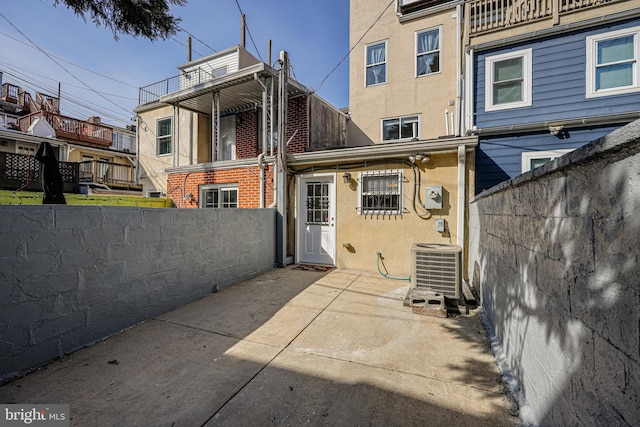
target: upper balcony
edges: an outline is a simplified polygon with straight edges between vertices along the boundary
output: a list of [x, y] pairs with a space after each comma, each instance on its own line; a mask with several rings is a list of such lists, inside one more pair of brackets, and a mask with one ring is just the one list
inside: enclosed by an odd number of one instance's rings
[[32, 123], [39, 117], [44, 117], [47, 121], [54, 129], [58, 138], [72, 141], [76, 141], [101, 148], [108, 148], [112, 145], [113, 139], [113, 128], [105, 126], [95, 121], [84, 121], [47, 111], [36, 112], [23, 117], [19, 121], [20, 131], [27, 132]]
[[1, 87], [0, 100], [8, 104], [14, 108], [16, 113], [29, 113], [32, 102], [31, 95], [23, 90], [18, 86], [8, 83], [4, 83]]
[[[595, 10], [606, 6], [614, 11], [629, 9], [630, 1], [624, 0], [471, 0], [466, 3], [467, 31], [467, 37], [472, 38], [503, 30], [516, 31], [520, 27], [527, 27], [524, 32], [535, 31], [543, 28], [560, 24], [566, 24], [580, 20], [603, 15], [602, 10]], [[533, 29], [528, 26], [539, 25]]]

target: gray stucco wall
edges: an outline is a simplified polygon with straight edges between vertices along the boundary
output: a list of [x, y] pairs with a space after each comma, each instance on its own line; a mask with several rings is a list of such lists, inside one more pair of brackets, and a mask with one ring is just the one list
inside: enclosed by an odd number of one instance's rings
[[14, 206], [0, 206], [0, 373], [0, 383], [118, 331], [187, 303], [219, 289], [273, 268], [275, 256], [275, 211], [270, 209], [215, 210], [211, 209], [149, 209], [130, 207], [40, 205], [36, 206]]
[[585, 425], [640, 425], [640, 165], [640, 121], [636, 121], [543, 167], [495, 187], [477, 197], [470, 206], [470, 277], [474, 286], [480, 289], [482, 305], [495, 336], [501, 358], [517, 382], [521, 416], [526, 424], [549, 426]]

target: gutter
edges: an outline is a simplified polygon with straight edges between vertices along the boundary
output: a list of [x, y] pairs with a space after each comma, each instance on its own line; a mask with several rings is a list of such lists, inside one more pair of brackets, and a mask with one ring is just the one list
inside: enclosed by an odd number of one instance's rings
[[476, 136], [471, 135], [464, 137], [456, 137], [415, 141], [403, 143], [395, 143], [377, 144], [366, 146], [292, 154], [288, 154], [288, 164], [291, 166], [301, 166], [336, 163], [350, 161], [354, 161], [362, 162], [376, 160], [382, 160], [394, 157], [401, 157], [418, 153], [433, 154], [457, 152], [459, 146], [463, 146], [467, 149], [474, 149], [478, 144], [478, 140]]
[[591, 126], [598, 126], [625, 123], [633, 121], [640, 118], [640, 111], [635, 112], [584, 117], [575, 119], [559, 119], [550, 121], [533, 123], [509, 125], [510, 126], [501, 126], [486, 128], [472, 128], [467, 130], [467, 135], [503, 135], [506, 133], [520, 133], [542, 131], [550, 131], [550, 127], [577, 128]]

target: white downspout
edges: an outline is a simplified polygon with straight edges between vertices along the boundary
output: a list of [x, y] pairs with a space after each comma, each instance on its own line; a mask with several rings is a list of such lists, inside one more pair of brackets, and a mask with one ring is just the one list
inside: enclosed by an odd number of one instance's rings
[[465, 70], [465, 122], [464, 135], [474, 128], [475, 123], [474, 116], [475, 112], [474, 110], [473, 87], [475, 77], [473, 74], [474, 50], [470, 48], [466, 55]]
[[462, 255], [461, 264], [464, 269], [465, 261], [464, 253], [465, 233], [466, 201], [466, 184], [465, 180], [466, 174], [466, 150], [464, 145], [460, 145], [458, 148], [458, 184], [457, 193], [458, 197], [457, 204], [457, 239], [456, 244], [462, 248]]
[[461, 121], [463, 80], [464, 78], [461, 72], [462, 70], [462, 30], [463, 20], [462, 18], [464, 7], [460, 4], [456, 6], [456, 17], [457, 21], [456, 30], [456, 74], [457, 78], [456, 97], [455, 125], [452, 125], [453, 135], [458, 136], [462, 135], [462, 125]]

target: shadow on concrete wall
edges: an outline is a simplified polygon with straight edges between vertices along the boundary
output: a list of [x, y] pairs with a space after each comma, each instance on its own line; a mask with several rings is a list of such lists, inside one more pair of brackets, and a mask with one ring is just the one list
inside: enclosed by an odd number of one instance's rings
[[640, 244], [640, 120], [552, 163], [499, 186], [477, 200], [478, 253], [471, 276], [481, 284], [482, 300], [507, 367], [518, 381], [521, 416], [525, 423], [536, 425], [636, 425], [640, 422], [640, 351]]

